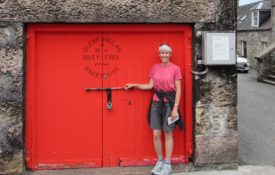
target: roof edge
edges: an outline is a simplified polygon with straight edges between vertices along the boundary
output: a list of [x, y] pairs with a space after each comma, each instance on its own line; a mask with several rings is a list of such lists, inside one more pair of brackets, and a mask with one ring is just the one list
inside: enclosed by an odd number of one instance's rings
[[254, 2], [252, 3], [239, 6], [240, 7], [251, 6], [249, 5], [255, 4], [255, 5], [260, 2], [263, 2], [263, 0], [259, 0], [261, 1]]
[[242, 30], [240, 29], [239, 31], [238, 29], [235, 31], [240, 32], [238, 31], [242, 32], [253, 31], [266, 31], [271, 30], [272, 32], [272, 28], [267, 28], [265, 29], [256, 29], [246, 30], [248, 29]]

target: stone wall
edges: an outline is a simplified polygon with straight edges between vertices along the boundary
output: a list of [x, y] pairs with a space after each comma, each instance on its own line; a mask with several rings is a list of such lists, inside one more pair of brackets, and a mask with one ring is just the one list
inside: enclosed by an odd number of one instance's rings
[[273, 0], [272, 1], [271, 14], [271, 18], [272, 32], [272, 42], [274, 42], [275, 40], [275, 1]]
[[[237, 75], [235, 66], [212, 66], [208, 68], [208, 73], [197, 80], [195, 78], [195, 84], [198, 84], [196, 88], [195, 107], [195, 122], [194, 120], [195, 131], [194, 135], [195, 147], [194, 162], [196, 166], [203, 166], [221, 168], [236, 168], [238, 160], [237, 149], [238, 132], [237, 131], [237, 112], [236, 108], [237, 104]], [[235, 25], [233, 16], [235, 16], [236, 2], [235, 4], [231, 1], [222, 1], [219, 7], [221, 11], [220, 16], [217, 16], [216, 23], [210, 24], [205, 23], [201, 24], [197, 23], [194, 28], [195, 36], [195, 57], [194, 61], [201, 58], [201, 37], [200, 35], [201, 31], [226, 31], [235, 30]], [[202, 65], [195, 65], [194, 69], [202, 71], [206, 69], [206, 67]]]
[[[259, 81], [263, 81], [267, 80], [267, 83], [271, 83], [269, 82], [268, 81], [269, 77], [267, 76], [272, 75], [273, 75], [273, 71], [275, 70], [274, 66], [275, 64], [275, 55], [274, 51], [267, 55], [261, 60], [259, 60], [255, 63], [257, 63], [256, 69], [257, 67], [257, 80]], [[271, 14], [271, 20], [272, 30], [268, 31], [262, 32], [259, 35], [260, 38], [262, 34], [264, 37], [264, 38], [269, 40], [268, 45], [270, 45], [274, 43], [275, 41], [275, 1], [273, 0], [270, 2], [272, 3]], [[259, 42], [258, 44], [253, 47], [259, 47]], [[258, 48], [254, 48], [256, 49], [261, 50], [261, 46], [260, 49]], [[271, 81], [273, 81], [272, 79]], [[273, 84], [272, 82], [271, 84]]]
[[271, 30], [267, 30], [265, 31], [243, 31], [245, 32], [238, 31], [237, 34], [237, 50], [240, 54], [241, 52], [241, 48], [242, 46], [241, 41], [246, 41], [247, 45], [247, 57], [250, 62], [251, 67], [255, 69], [257, 68], [257, 60], [254, 58], [256, 54], [260, 53], [263, 49], [262, 44], [262, 42], [267, 42], [267, 46], [268, 45], [272, 43], [271, 38], [272, 40], [272, 34]]
[[195, 141], [195, 165], [200, 166], [211, 164], [237, 163], [237, 159], [237, 127], [237, 113], [236, 109], [237, 101], [237, 75], [234, 67], [224, 67], [214, 68], [214, 67], [209, 69], [208, 74], [200, 78], [200, 92], [201, 98], [196, 103]]
[[22, 109], [23, 105], [22, 91], [23, 85], [23, 42], [22, 44], [23, 36], [23, 25], [20, 23], [9, 23], [1, 22], [0, 25], [0, 93], [0, 174], [13, 174], [22, 172], [23, 168], [23, 140], [22, 136], [23, 131], [22, 127], [23, 125], [23, 121], [22, 119], [23, 113]]
[[11, 1], [7, 0], [0, 0], [0, 6], [1, 12], [0, 17], [1, 21], [30, 22], [77, 22], [75, 23], [84, 22], [91, 22], [95, 23], [110, 22], [135, 23], [144, 22], [149, 23], [170, 22], [183, 22], [187, 23], [196, 22], [215, 22], [215, 15], [217, 11], [217, 4], [215, 0], [138, 0], [140, 1], [132, 0], [84, 0], [80, 1], [74, 0], [62, 0], [58, 1], [54, 0], [39, 1], [31, 0], [15, 0]]
[[[58, 1], [50, 0], [43, 1], [27, 0], [0, 0], [0, 53], [1, 58], [0, 63], [0, 158], [0, 174], [21, 174], [24, 170], [24, 139], [23, 135], [24, 126], [22, 116], [24, 116], [24, 91], [25, 87], [24, 80], [25, 67], [24, 46], [24, 23], [42, 22], [53, 23], [170, 23], [192, 23], [194, 26], [194, 37], [193, 50], [194, 60], [193, 70], [203, 70], [205, 67], [196, 64], [197, 59], [201, 59], [201, 31], [235, 31], [235, 26], [234, 22], [237, 0], [142, 0], [138, 1], [132, 0], [84, 0], [80, 1], [72, 0], [62, 0]], [[197, 166], [230, 164], [237, 162], [237, 122], [236, 103], [237, 87], [236, 66], [211, 66], [207, 74], [194, 81], [194, 153], [194, 162]]]
[[[268, 75], [273, 75], [273, 73], [275, 69], [275, 56], [274, 52], [271, 52], [262, 59], [258, 61], [257, 66], [257, 80], [260, 81], [264, 81], [269, 79]], [[272, 79], [271, 81], [273, 81]], [[273, 84], [272, 82], [271, 84]]]

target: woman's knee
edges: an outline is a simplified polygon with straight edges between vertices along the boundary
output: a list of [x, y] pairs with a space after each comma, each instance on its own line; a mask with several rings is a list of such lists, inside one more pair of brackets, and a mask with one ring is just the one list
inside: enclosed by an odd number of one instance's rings
[[164, 133], [165, 135], [165, 139], [173, 139], [173, 132], [166, 132]]
[[153, 133], [153, 137], [156, 141], [156, 139], [160, 139], [161, 137], [161, 130], [154, 130]]

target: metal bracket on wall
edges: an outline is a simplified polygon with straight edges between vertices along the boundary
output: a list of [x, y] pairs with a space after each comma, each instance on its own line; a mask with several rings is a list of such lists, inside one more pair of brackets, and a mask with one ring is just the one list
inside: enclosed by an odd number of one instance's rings
[[192, 71], [192, 75], [193, 73], [195, 75], [195, 79], [198, 80], [200, 75], [204, 75], [207, 74], [208, 70], [207, 66], [205, 70], [200, 72], [198, 71]]
[[112, 90], [110, 89], [105, 90], [107, 91], [107, 109], [110, 110], [112, 109]]
[[87, 88], [83, 89], [87, 92], [94, 91], [101, 91], [105, 90], [107, 93], [107, 106], [106, 106], [108, 110], [111, 110], [113, 106], [112, 103], [112, 90], [126, 90], [125, 87], [113, 87], [111, 88]]

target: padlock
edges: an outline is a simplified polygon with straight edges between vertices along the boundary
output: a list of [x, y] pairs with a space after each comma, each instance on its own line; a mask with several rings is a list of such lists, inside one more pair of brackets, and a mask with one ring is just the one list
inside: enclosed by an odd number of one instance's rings
[[107, 104], [107, 109], [110, 110], [112, 109], [112, 103], [109, 101]]

